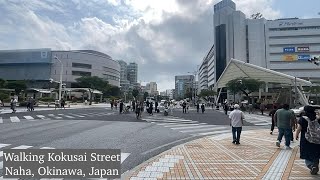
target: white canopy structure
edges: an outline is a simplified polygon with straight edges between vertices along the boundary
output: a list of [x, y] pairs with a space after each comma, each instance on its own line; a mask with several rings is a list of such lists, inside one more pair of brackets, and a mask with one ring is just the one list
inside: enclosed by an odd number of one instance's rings
[[[282, 73], [261, 67], [238, 60], [232, 58], [218, 80], [215, 84], [214, 88], [217, 90], [220, 88], [226, 87], [226, 84], [230, 81], [239, 78], [250, 78], [255, 79], [268, 83], [278, 83], [284, 85], [294, 86], [299, 87], [298, 92], [303, 102], [303, 104], [308, 104], [308, 101], [304, 94], [301, 93], [302, 86], [312, 86], [312, 82], [298, 78]], [[219, 95], [220, 97], [220, 92]], [[219, 96], [217, 99], [218, 100]]]
[[296, 85], [299, 86], [310, 86], [313, 84], [309, 81], [308, 81], [285, 74], [275, 71], [258, 66], [234, 59], [231, 59], [224, 71], [218, 80], [215, 84], [215, 89], [226, 87], [226, 84], [231, 80], [233, 80], [239, 78], [250, 78], [259, 80], [264, 82], [271, 83], [277, 83], [287, 85], [294, 85], [295, 83], [295, 78], [296, 80]]

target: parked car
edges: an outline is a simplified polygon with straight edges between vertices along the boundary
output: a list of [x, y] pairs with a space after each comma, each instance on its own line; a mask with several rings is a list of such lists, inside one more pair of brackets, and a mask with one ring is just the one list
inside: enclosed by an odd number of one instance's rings
[[298, 106], [298, 107], [291, 109], [297, 117], [301, 117], [304, 111], [304, 106]]

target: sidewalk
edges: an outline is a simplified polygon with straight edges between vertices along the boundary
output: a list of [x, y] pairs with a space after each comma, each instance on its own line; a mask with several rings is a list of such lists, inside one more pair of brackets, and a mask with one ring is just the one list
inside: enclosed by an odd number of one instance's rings
[[244, 131], [241, 137], [240, 145], [236, 145], [232, 144], [231, 132], [226, 134], [210, 137], [201, 138], [173, 148], [145, 162], [129, 172], [123, 174], [122, 179], [131, 180], [140, 180], [144, 179], [149, 180], [164, 179], [227, 179], [231, 180], [242, 179], [263, 179], [267, 180], [294, 179], [300, 180], [305, 179], [320, 179], [320, 175], [313, 176], [309, 174], [309, 170], [304, 164], [304, 160], [299, 159], [299, 147], [297, 141], [291, 145], [294, 149], [288, 150], [283, 149], [283, 142], [280, 149], [274, 145], [277, 137], [277, 133], [270, 135], [268, 130], [253, 130], [251, 131]]

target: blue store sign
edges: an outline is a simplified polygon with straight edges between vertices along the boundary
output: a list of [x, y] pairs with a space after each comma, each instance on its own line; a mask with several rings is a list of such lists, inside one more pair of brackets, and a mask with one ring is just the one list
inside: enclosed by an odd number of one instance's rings
[[311, 56], [309, 55], [298, 55], [298, 60], [307, 60], [311, 58]]
[[290, 53], [295, 52], [295, 47], [284, 47], [283, 50], [284, 53]]

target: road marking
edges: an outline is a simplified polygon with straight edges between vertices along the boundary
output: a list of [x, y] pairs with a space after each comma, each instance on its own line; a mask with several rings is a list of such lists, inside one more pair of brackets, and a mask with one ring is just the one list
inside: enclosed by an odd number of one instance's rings
[[54, 149], [56, 148], [48, 147], [42, 147], [39, 149]]
[[180, 131], [178, 132], [187, 133], [191, 132], [206, 131], [212, 131], [210, 132], [217, 130], [226, 129], [226, 127], [217, 127], [213, 128], [206, 128], [198, 129], [188, 130]]
[[26, 119], [28, 120], [32, 120], [35, 119], [31, 116], [22, 116]]
[[180, 127], [185, 126], [183, 127], [188, 126], [195, 126], [204, 125], [207, 123], [197, 123], [193, 124], [183, 124], [173, 125], [163, 126], [165, 127], [172, 128], [176, 127]]
[[19, 146], [12, 148], [10, 149], [27, 149], [32, 147], [34, 146], [30, 146], [23, 145]]
[[131, 154], [129, 153], [121, 153], [121, 165], [125, 159]]
[[206, 135], [210, 135], [221, 134], [230, 132], [231, 134], [231, 130], [220, 130], [222, 131], [217, 131], [204, 133], [192, 134], [196, 136], [199, 135], [197, 136], [201, 135], [200, 136]]
[[168, 122], [175, 123], [194, 123], [198, 121], [182, 121], [178, 122], [180, 121], [166, 120], [160, 120], [146, 119], [142, 119], [148, 122], [161, 122], [170, 123]]
[[[169, 121], [184, 122], [189, 122], [193, 120], [178, 119], [169, 119], [165, 118], [163, 119], [159, 119], [147, 118], [147, 119], [155, 121]], [[199, 121], [194, 121], [197, 122]]]
[[38, 117], [42, 119], [43, 120], [50, 120], [45, 117], [46, 116], [41, 115], [35, 115]]
[[71, 115], [78, 117], [85, 117], [85, 116], [74, 114], [72, 113]]
[[60, 116], [64, 116], [68, 118], [75, 118], [75, 117], [67, 115], [61, 114], [57, 114]]
[[62, 117], [56, 116], [53, 114], [49, 114], [47, 115], [56, 119], [62, 119]]
[[20, 122], [20, 120], [17, 116], [14, 116], [10, 117], [11, 122]]
[[3, 120], [1, 116], [0, 119], [0, 123], [3, 123]]
[[[171, 125], [182, 125], [179, 123], [158, 123], [155, 125], [162, 125], [160, 126]], [[157, 123], [155, 122], [150, 122], [153, 123]]]
[[0, 144], [0, 148], [2, 148], [10, 145], [11, 144]]
[[200, 125], [202, 126], [198, 126], [194, 127], [194, 126], [189, 127], [191, 126], [186, 127], [182, 127], [172, 128], [170, 128], [174, 130], [185, 129], [197, 128], [204, 127], [216, 127], [216, 125]]

